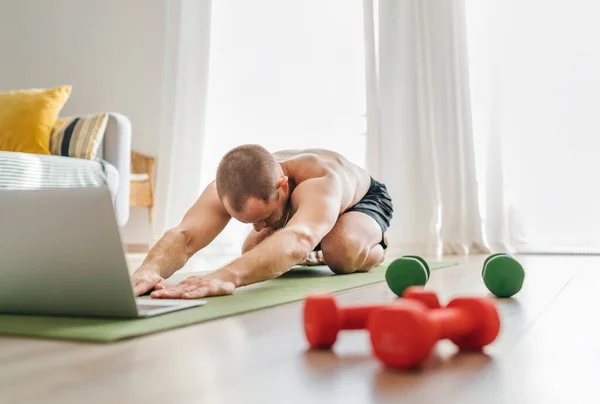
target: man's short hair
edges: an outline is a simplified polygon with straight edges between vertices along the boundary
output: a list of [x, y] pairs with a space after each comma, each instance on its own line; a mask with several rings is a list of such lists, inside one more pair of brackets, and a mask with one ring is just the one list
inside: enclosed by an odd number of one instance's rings
[[219, 164], [216, 177], [216, 187], [220, 199], [227, 197], [230, 205], [235, 211], [240, 212], [249, 197], [254, 197], [269, 203], [276, 196], [277, 184], [280, 175], [278, 162], [265, 148], [259, 145], [250, 144], [236, 147], [224, 155]]

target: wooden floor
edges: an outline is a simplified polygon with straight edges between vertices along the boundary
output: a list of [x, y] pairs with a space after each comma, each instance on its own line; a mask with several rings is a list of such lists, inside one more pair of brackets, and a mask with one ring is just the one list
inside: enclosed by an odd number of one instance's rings
[[[519, 257], [527, 272], [525, 287], [514, 299], [498, 300], [502, 323], [501, 336], [484, 354], [460, 354], [447, 342], [440, 343], [436, 353], [423, 368], [409, 372], [392, 371], [383, 368], [371, 355], [366, 331], [342, 333], [333, 352], [308, 352], [303, 333], [301, 319], [301, 303], [295, 303], [109, 345], [89, 344], [0, 337], [0, 403], [166, 403], [173, 404], [196, 403], [480, 403], [600, 403], [600, 331], [597, 296], [600, 289], [600, 257]], [[460, 265], [434, 271], [428, 287], [438, 292], [444, 300], [461, 295], [487, 295], [480, 278], [482, 257], [465, 259]], [[393, 301], [393, 296], [383, 283], [340, 294], [340, 302], [345, 305]]]

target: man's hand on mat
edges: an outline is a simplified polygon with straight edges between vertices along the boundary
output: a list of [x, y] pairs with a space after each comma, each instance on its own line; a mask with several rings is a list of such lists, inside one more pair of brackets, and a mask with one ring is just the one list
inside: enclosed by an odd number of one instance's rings
[[134, 291], [136, 296], [139, 296], [153, 289], [163, 289], [166, 285], [163, 278], [153, 270], [142, 267], [133, 274]]
[[232, 282], [224, 281], [215, 277], [203, 276], [192, 276], [173, 286], [166, 286], [158, 290], [153, 291], [150, 295], [153, 298], [182, 299], [194, 299], [213, 296], [230, 295], [234, 292], [235, 286]]

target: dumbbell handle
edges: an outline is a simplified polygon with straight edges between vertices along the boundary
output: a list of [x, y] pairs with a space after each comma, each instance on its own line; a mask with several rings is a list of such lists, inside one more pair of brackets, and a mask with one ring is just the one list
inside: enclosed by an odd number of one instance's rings
[[372, 311], [379, 309], [385, 306], [383, 305], [372, 305], [368, 306], [364, 306], [350, 307], [340, 308], [340, 328], [346, 330], [358, 330], [365, 329], [367, 323], [368, 317]]
[[459, 337], [473, 332], [476, 326], [475, 320], [467, 313], [463, 310], [456, 308], [441, 308], [439, 309], [434, 309], [428, 312], [428, 317], [436, 327], [438, 340]]
[[404, 292], [402, 296], [405, 299], [410, 299], [417, 300], [421, 302], [426, 305], [430, 309], [437, 309], [442, 308], [436, 294], [434, 292], [426, 290], [421, 286], [412, 286], [407, 288]]
[[[364, 329], [367, 327], [366, 323], [369, 315], [372, 311], [388, 306], [387, 305], [379, 305], [361, 306], [341, 308], [341, 328], [347, 330], [353, 330]], [[422, 293], [420, 287], [408, 288], [403, 297], [406, 299], [412, 299], [420, 301], [426, 305], [430, 309], [439, 309], [440, 305], [435, 294], [426, 293]]]
[[[354, 330], [365, 329], [367, 326], [368, 315], [375, 310], [388, 306], [383, 304], [381, 305], [372, 305], [366, 306], [346, 307], [340, 308], [341, 329], [348, 330]], [[431, 309], [439, 309], [439, 302], [436, 300], [428, 299], [429, 296], [423, 297], [417, 295], [405, 294], [405, 298], [410, 299], [418, 300], [424, 303]]]

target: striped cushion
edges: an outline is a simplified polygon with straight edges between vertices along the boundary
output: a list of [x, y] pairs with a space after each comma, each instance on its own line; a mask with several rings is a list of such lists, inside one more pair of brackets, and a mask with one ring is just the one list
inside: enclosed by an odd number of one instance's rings
[[50, 138], [50, 154], [86, 159], [96, 159], [98, 156], [98, 151], [103, 140], [108, 120], [108, 114], [97, 114], [99, 115], [84, 116], [59, 119], [55, 122]]

